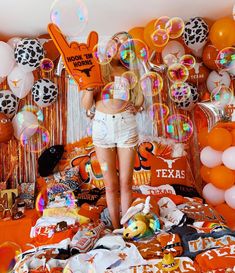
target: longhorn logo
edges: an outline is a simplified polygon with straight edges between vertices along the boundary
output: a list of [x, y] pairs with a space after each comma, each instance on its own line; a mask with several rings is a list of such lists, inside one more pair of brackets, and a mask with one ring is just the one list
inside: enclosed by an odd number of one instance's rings
[[80, 71], [81, 73], [85, 73], [87, 77], [90, 77], [90, 73], [92, 69], [94, 66], [93, 64], [90, 68], [82, 69], [74, 69]]
[[180, 158], [171, 159], [167, 159], [160, 157], [158, 158], [160, 158], [166, 163], [167, 163], [169, 169], [172, 169], [173, 163], [174, 163]]

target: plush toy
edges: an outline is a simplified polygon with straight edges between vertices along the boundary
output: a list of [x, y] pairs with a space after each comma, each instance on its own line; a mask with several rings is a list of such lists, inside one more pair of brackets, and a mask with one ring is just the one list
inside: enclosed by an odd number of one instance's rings
[[125, 239], [129, 239], [138, 240], [143, 238], [147, 238], [151, 237], [154, 233], [160, 229], [160, 222], [157, 215], [155, 213], [151, 212], [150, 211], [151, 204], [150, 203], [150, 196], [149, 196], [145, 199], [147, 200], [141, 199], [137, 199], [128, 210], [121, 220], [121, 224], [123, 224], [124, 225], [123, 236]]

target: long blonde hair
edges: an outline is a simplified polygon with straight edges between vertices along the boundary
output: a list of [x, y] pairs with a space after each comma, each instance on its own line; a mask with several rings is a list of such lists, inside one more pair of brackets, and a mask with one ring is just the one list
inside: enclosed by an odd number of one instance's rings
[[[141, 66], [141, 62], [137, 59], [138, 65], [135, 64], [131, 62], [128, 70], [133, 72], [135, 74], [137, 78], [137, 82], [136, 86], [132, 89], [130, 91], [130, 101], [133, 102], [135, 106], [141, 106], [141, 105], [143, 101], [143, 95], [140, 83], [141, 73], [141, 69], [140, 71]], [[113, 68], [110, 62], [109, 64], [102, 65], [101, 68], [103, 80], [105, 84], [106, 84], [112, 81], [111, 74], [112, 76]], [[130, 40], [133, 38], [126, 32], [120, 32], [116, 34], [111, 38], [111, 39], [117, 42], [118, 46], [122, 44], [125, 41]], [[130, 43], [131, 47], [132, 47], [131, 50], [135, 51], [135, 49], [133, 43]], [[121, 63], [120, 61], [120, 66], [124, 66]]]

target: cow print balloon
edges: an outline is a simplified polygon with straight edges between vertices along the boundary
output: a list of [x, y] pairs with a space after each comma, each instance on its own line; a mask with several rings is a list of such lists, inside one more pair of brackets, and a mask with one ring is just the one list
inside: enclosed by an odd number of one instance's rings
[[47, 79], [40, 79], [34, 83], [32, 90], [32, 96], [34, 101], [38, 106], [42, 107], [46, 107], [52, 104], [56, 101], [58, 93], [58, 90], [56, 85], [51, 81]]
[[185, 25], [184, 33], [183, 34], [183, 38], [186, 45], [191, 49], [197, 51], [203, 47], [206, 43], [208, 38], [209, 28], [207, 24], [203, 19], [199, 17], [194, 17], [196, 18], [191, 18]]
[[191, 92], [190, 95], [185, 101], [181, 102], [175, 102], [176, 106], [181, 109], [187, 111], [191, 111], [194, 107], [195, 106], [197, 101], [198, 101], [199, 95], [197, 88], [197, 87], [189, 83], [187, 83], [190, 87]]
[[5, 114], [10, 118], [14, 116], [16, 114], [18, 106], [18, 98], [9, 90], [3, 90], [1, 91], [0, 92], [0, 113], [4, 113]]
[[42, 45], [40, 44], [38, 40], [25, 38], [18, 42], [16, 47], [15, 50], [15, 57], [16, 61], [21, 68], [25, 71], [27, 72], [35, 70], [40, 65], [40, 61], [44, 58], [44, 53]]

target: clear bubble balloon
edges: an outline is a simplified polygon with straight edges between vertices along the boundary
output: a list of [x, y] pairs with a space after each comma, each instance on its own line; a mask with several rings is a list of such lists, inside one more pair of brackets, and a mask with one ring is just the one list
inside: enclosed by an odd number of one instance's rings
[[225, 48], [220, 51], [219, 52], [216, 59], [216, 64], [219, 69], [225, 70], [229, 70], [235, 66], [235, 47], [228, 47], [226, 48]]
[[178, 60], [176, 56], [172, 54], [167, 54], [167, 55], [163, 57], [163, 61], [169, 68], [172, 64], [173, 65], [178, 63]]
[[181, 57], [179, 63], [180, 61], [180, 64], [184, 65], [188, 70], [192, 69], [195, 65], [196, 64], [196, 60], [194, 56], [187, 54], [185, 55], [184, 55]]
[[116, 55], [117, 51], [117, 44], [114, 40], [110, 40], [107, 42], [101, 42], [96, 45], [95, 46], [93, 49], [93, 53], [95, 57], [97, 62], [102, 65], [104, 65], [111, 62], [112, 58]]
[[149, 107], [148, 112], [148, 113], [150, 117], [153, 121], [154, 123], [158, 123], [164, 120], [168, 117], [169, 113], [169, 109], [167, 105], [160, 103], [155, 103]]
[[51, 8], [50, 15], [51, 21], [58, 26], [64, 35], [69, 36], [73, 36], [71, 37], [77, 36], [82, 33], [86, 26], [88, 22], [88, 11], [86, 5], [80, 0], [56, 0], [52, 6]]
[[169, 39], [169, 35], [166, 29], [158, 29], [154, 31], [151, 37], [153, 42], [155, 46], [159, 47], [163, 47], [168, 43]]
[[136, 88], [135, 87], [138, 82], [137, 76], [136, 76], [134, 72], [130, 71], [126, 71], [128, 72], [124, 72], [122, 75], [123, 78], [127, 79], [127, 80], [129, 84], [130, 89]]
[[33, 153], [38, 153], [45, 149], [49, 145], [50, 141], [50, 136], [49, 132], [45, 127], [39, 126], [38, 126], [34, 134], [29, 138], [26, 133], [25, 135], [23, 130], [23, 133], [21, 134], [20, 141], [21, 145], [23, 146], [26, 151]]
[[159, 73], [154, 72], [150, 72], [146, 74], [142, 76], [142, 77], [140, 80], [141, 88], [145, 96], [154, 96], [161, 92], [163, 88], [163, 80]]
[[167, 73], [169, 79], [173, 82], [184, 82], [188, 79], [189, 73], [188, 69], [184, 66], [184, 65], [176, 63], [178, 64], [174, 64], [169, 67]]
[[122, 43], [119, 49], [119, 54], [120, 60], [123, 65], [128, 68], [138, 68], [139, 66], [139, 61], [146, 62], [148, 62], [147, 61], [149, 57], [149, 53], [147, 45], [142, 41], [137, 39], [131, 39]]
[[168, 32], [170, 31], [171, 27], [171, 23], [168, 21], [170, 21], [170, 17], [166, 16], [161, 16], [163, 17], [159, 17], [156, 21], [154, 27], [154, 29], [164, 29]]
[[113, 82], [109, 83], [102, 89], [101, 96], [102, 102], [107, 109], [114, 111], [119, 111], [125, 108], [130, 98], [130, 91], [129, 93], [130, 88], [128, 82], [121, 79], [124, 79], [120, 77], [121, 80], [119, 82]]
[[191, 94], [191, 89], [189, 84], [184, 82], [175, 82], [170, 88], [170, 94], [169, 92], [170, 97], [174, 102], [179, 103], [185, 102], [190, 96]]
[[177, 114], [168, 117], [165, 124], [166, 124], [166, 136], [177, 142], [184, 142], [186, 141], [192, 136], [193, 132], [193, 124], [192, 122], [187, 116], [179, 114]]
[[179, 17], [174, 17], [170, 19], [166, 25], [166, 29], [170, 29], [169, 32], [169, 36], [171, 39], [175, 39], [179, 37], [183, 34], [185, 26], [184, 21]]
[[214, 105], [221, 109], [225, 107], [226, 105], [230, 104], [233, 100], [233, 93], [232, 89], [227, 86], [223, 85], [221, 85], [212, 90], [210, 98]]
[[17, 244], [13, 242], [9, 241], [5, 241], [4, 243], [0, 244], [0, 255], [1, 259], [0, 268], [0, 272], [12, 272], [13, 269], [20, 256], [19, 256], [22, 252], [22, 251], [21, 247]]
[[47, 73], [51, 72], [54, 68], [54, 64], [52, 60], [48, 58], [45, 58], [41, 60], [40, 64], [40, 68], [42, 72], [47, 72]]
[[22, 109], [20, 110], [22, 111], [26, 111], [31, 112], [35, 115], [37, 116], [38, 121], [43, 122], [44, 118], [44, 116], [42, 110], [38, 107], [34, 105], [24, 105]]

